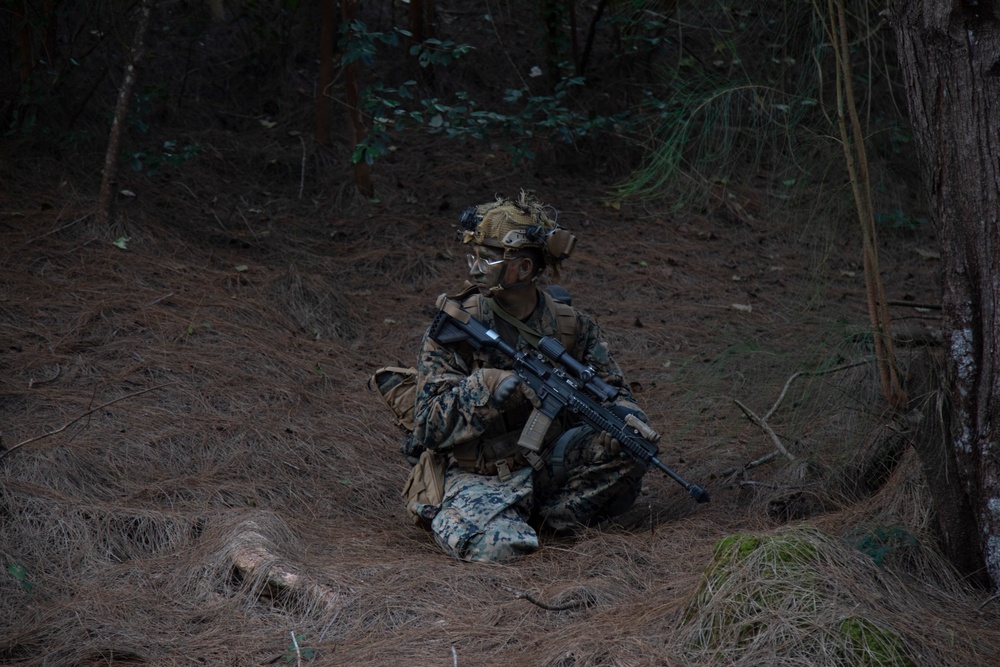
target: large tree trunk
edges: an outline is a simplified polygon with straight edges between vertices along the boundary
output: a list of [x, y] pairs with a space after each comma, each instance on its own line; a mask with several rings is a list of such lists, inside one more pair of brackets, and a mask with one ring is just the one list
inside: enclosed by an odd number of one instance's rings
[[954, 451], [961, 488], [973, 510], [977, 538], [971, 547], [978, 551], [994, 588], [1000, 588], [1000, 312], [1000, 72], [1000, 3], [994, 0], [892, 0], [891, 15], [905, 85], [915, 144], [921, 156], [922, 176], [931, 200], [931, 217], [940, 241], [944, 286], [942, 302], [948, 346], [946, 365], [950, 393], [951, 415], [948, 440]]

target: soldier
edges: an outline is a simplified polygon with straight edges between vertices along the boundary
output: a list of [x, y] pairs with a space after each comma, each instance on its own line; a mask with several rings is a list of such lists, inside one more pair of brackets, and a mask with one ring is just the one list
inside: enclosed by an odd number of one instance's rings
[[[500, 353], [474, 349], [466, 343], [443, 346], [425, 334], [418, 359], [412, 452], [426, 451], [414, 473], [431, 474], [417, 469], [436, 461], [444, 473], [440, 502], [424, 504], [411, 501], [408, 508], [430, 528], [437, 543], [455, 559], [504, 562], [539, 549], [538, 530], [570, 531], [628, 511], [639, 494], [646, 467], [620, 452], [619, 443], [609, 435], [575, 423], [571, 415], [562, 415], [552, 423], [539, 455], [517, 446], [519, 435], [538, 399], [511, 369], [511, 361]], [[529, 351], [542, 335], [556, 338], [579, 361], [594, 368], [601, 379], [620, 390], [613, 409], [622, 416], [630, 412], [645, 421], [597, 323], [537, 284], [546, 268], [557, 277], [561, 262], [569, 256], [577, 239], [548, 215], [550, 210], [522, 192], [517, 200], [501, 199], [467, 210], [462, 216], [470, 281], [460, 294], [439, 297], [438, 308], [451, 298], [515, 348]]]

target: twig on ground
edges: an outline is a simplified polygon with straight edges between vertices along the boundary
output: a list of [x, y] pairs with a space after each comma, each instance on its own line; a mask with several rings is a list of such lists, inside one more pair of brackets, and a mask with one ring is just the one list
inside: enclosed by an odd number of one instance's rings
[[889, 300], [886, 305], [906, 307], [917, 309], [938, 310], [942, 310], [942, 306], [939, 304], [926, 304], [904, 301], [899, 301]]
[[978, 609], [981, 610], [988, 604], [1000, 598], [1000, 594], [992, 596], [979, 605]]
[[85, 220], [93, 215], [91, 211], [82, 216], [73, 220], [70, 222], [60, 227], [34, 238], [30, 239], [26, 243], [30, 244], [66, 229], [80, 222]]
[[758, 482], [750, 480], [745, 480], [740, 482], [740, 487], [763, 488], [772, 490], [776, 490], [782, 488], [780, 485], [769, 483]]
[[805, 491], [809, 491], [815, 489], [815, 485], [789, 485], [770, 483], [760, 482], [752, 480], [745, 480], [740, 482], [740, 487], [760, 488], [772, 490]]
[[300, 175], [300, 186], [298, 196], [301, 200], [303, 195], [306, 166], [306, 146], [303, 138], [300, 134], [299, 138], [302, 146], [301, 174]]
[[290, 632], [294, 648], [296, 655], [296, 662], [298, 667], [301, 667], [301, 654], [297, 639], [295, 635], [294, 630], [290, 631]]
[[787, 450], [771, 427], [766, 423], [766, 418], [759, 417], [749, 408], [737, 399], [733, 399], [737, 406], [740, 407], [751, 421], [762, 429], [770, 437], [778, 452], [782, 454], [791, 461], [797, 460], [795, 456]]
[[[867, 363], [867, 361], [860, 361], [828, 369], [816, 371], [799, 371], [791, 375], [785, 384], [776, 401], [763, 417], [758, 416], [739, 400], [734, 399], [735, 404], [742, 409], [749, 419], [767, 433], [777, 450], [792, 462], [797, 458], [787, 450], [781, 442], [778, 436], [768, 424], [768, 420], [775, 412], [783, 400], [792, 382], [798, 377], [804, 375], [821, 375], [840, 371]], [[758, 460], [757, 465], [766, 461], [766, 456]], [[744, 469], [750, 467], [749, 463]]]
[[731, 482], [733, 477], [738, 474], [747, 472], [751, 469], [768, 462], [777, 457], [781, 452], [777, 450], [774, 450], [762, 456], [739, 467], [730, 468], [723, 472], [722, 475], [728, 477], [727, 483]]
[[46, 379], [35, 381], [33, 378], [29, 379], [28, 388], [30, 389], [35, 386], [48, 383], [53, 381], [59, 378], [61, 374], [61, 367], [57, 363], [54, 375], [51, 377]]
[[451, 646], [451, 650], [453, 661], [453, 667], [457, 667], [458, 663], [458, 658], [456, 649], [454, 645]]
[[551, 611], [562, 611], [577, 608], [582, 606], [583, 602], [579, 600], [575, 600], [561, 605], [551, 605], [539, 600], [527, 592], [515, 592], [513, 596], [517, 599], [524, 599], [543, 609]]
[[54, 431], [30, 438], [21, 442], [6, 450], [0, 451], [0, 459], [14, 451], [33, 442], [58, 434], [85, 417], [103, 408], [127, 399], [165, 387], [174, 384], [174, 382], [169, 382], [123, 396], [90, 409], [84, 412]]

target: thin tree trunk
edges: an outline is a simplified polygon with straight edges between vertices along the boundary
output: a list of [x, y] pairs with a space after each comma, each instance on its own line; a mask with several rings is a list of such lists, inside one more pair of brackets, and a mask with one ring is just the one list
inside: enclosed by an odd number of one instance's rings
[[578, 69], [578, 75], [583, 76], [587, 67], [595, 38], [598, 25], [607, 5], [607, 0], [600, 0], [589, 27], [584, 49], [583, 54], [580, 59]]
[[322, 0], [322, 23], [320, 37], [318, 58], [319, 62], [318, 83], [318, 91], [316, 105], [316, 139], [319, 144], [329, 146], [331, 142], [333, 101], [332, 90], [334, 69], [333, 60], [338, 23], [338, 16], [336, 10], [336, 0]]
[[409, 44], [412, 45], [421, 43], [428, 37], [425, 33], [425, 27], [424, 4], [423, 0], [410, 0], [409, 4], [408, 29], [410, 33]]
[[577, 33], [578, 29], [577, 27], [576, 4], [575, 0], [568, 0], [569, 16], [569, 25], [571, 41], [571, 51], [574, 71], [577, 76], [581, 76], [580, 69], [581, 65]]
[[128, 50], [124, 79], [120, 89], [110, 134], [97, 211], [97, 221], [101, 228], [108, 229], [114, 222], [114, 207], [119, 154], [122, 136], [125, 126], [137, 76], [137, 66], [143, 56], [144, 42], [155, 0], [142, 0], [135, 34], [132, 45]]
[[949, 441], [957, 461], [958, 475], [978, 525], [977, 543], [965, 546], [977, 550], [986, 566], [993, 589], [1000, 588], [1000, 272], [1000, 34], [996, 2], [946, 2], [942, 0], [893, 0], [890, 11], [906, 93], [915, 144], [921, 156], [921, 174], [931, 202], [931, 219], [940, 240], [944, 288], [942, 302], [948, 351], [946, 361], [951, 409]]
[[891, 324], [886, 295], [879, 268], [878, 250], [870, 181], [863, 131], [858, 115], [853, 91], [849, 42], [843, 1], [828, 0], [828, 20], [830, 41], [836, 55], [836, 93], [838, 121], [845, 158], [861, 226], [863, 241], [863, 262], [867, 302], [877, 365], [883, 392], [890, 406], [898, 411], [906, 411], [909, 397], [900, 384], [898, 368], [892, 344]]
[[[360, 99], [360, 68], [358, 60], [344, 65], [345, 89], [345, 96], [351, 133], [351, 151], [353, 156], [355, 147], [367, 136], [368, 130], [364, 122], [363, 116], [358, 106]], [[368, 198], [374, 196], [370, 165], [361, 159], [353, 164], [355, 184], [359, 192]], [[354, 20], [357, 14], [357, 0], [341, 0], [342, 19], [345, 23]]]
[[10, 9], [12, 16], [12, 26], [15, 32], [15, 41], [17, 45], [17, 63], [21, 85], [26, 84], [34, 68], [35, 58], [32, 31], [27, 0], [14, 1]]
[[[408, 47], [421, 44], [432, 36], [430, 16], [433, 9], [433, 0], [410, 0], [409, 5], [408, 28], [410, 35], [408, 42]], [[421, 68], [419, 62], [419, 54], [409, 54], [411, 49], [407, 48], [408, 59], [415, 76], [421, 77], [428, 86], [434, 86], [435, 73], [433, 65]]]
[[58, 0], [45, 0], [44, 4], [45, 12], [45, 35], [42, 53], [50, 67], [54, 69], [60, 60], [60, 56], [58, 46], [57, 23], [57, 15], [56, 15]]

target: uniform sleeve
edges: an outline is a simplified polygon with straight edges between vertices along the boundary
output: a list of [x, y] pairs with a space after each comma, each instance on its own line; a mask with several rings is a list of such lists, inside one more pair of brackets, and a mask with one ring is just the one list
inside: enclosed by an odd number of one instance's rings
[[588, 316], [581, 313], [579, 335], [576, 349], [584, 351], [581, 361], [593, 367], [600, 378], [620, 391], [613, 404], [627, 409], [638, 414], [642, 420], [646, 422], [646, 416], [638, 406], [621, 369], [611, 355], [608, 341], [599, 325]]
[[480, 437], [500, 414], [492, 397], [492, 392], [485, 380], [482, 370], [470, 371], [470, 361], [463, 358], [455, 348], [441, 346], [425, 332], [417, 362], [417, 394], [415, 402], [415, 440], [427, 448], [441, 452], [448, 452], [456, 445], [475, 440]]

